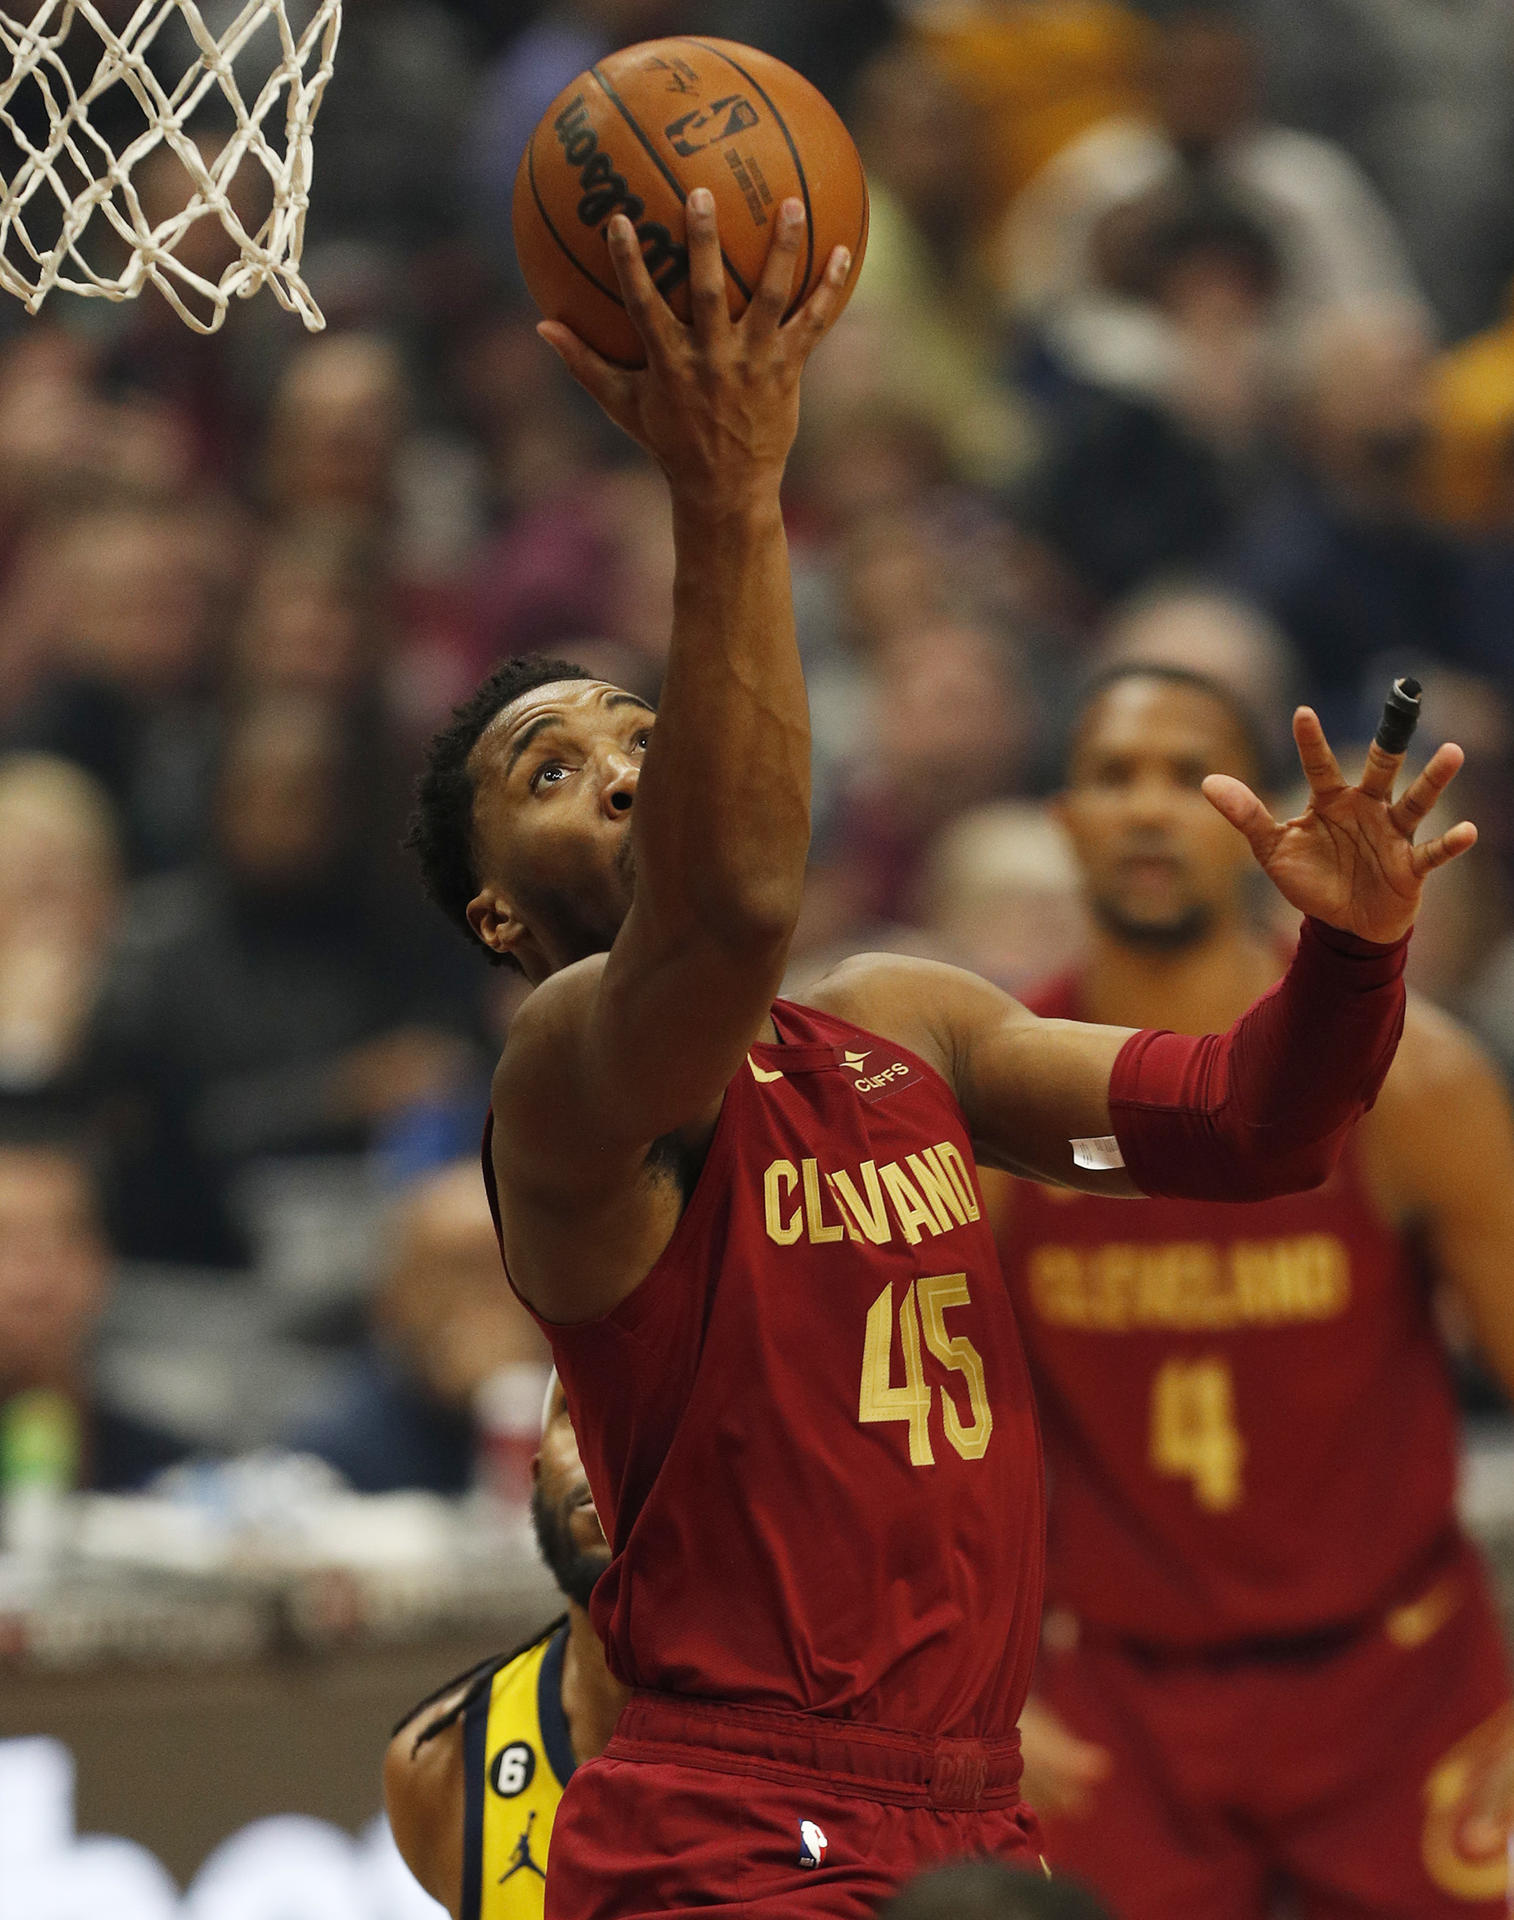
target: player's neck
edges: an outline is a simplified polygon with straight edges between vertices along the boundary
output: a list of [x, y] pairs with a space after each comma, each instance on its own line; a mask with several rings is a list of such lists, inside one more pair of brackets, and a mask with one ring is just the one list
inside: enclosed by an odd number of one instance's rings
[[1240, 922], [1222, 925], [1189, 946], [1163, 951], [1134, 946], [1099, 928], [1095, 932], [1081, 982], [1080, 1016], [1098, 1024], [1163, 1028], [1193, 1036], [1226, 1028], [1277, 979], [1283, 968], [1280, 950]]
[[582, 1763], [599, 1755], [609, 1740], [629, 1692], [607, 1669], [603, 1648], [584, 1608], [569, 1602], [569, 1631], [562, 1676], [562, 1700], [575, 1762]]

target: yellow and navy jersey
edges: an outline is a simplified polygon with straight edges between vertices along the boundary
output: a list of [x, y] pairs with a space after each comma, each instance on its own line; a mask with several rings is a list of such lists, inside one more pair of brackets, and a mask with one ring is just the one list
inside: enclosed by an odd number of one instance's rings
[[575, 1765], [562, 1700], [562, 1676], [568, 1629], [566, 1621], [520, 1652], [506, 1657], [471, 1689], [463, 1714], [465, 1770], [464, 1839], [461, 1920], [542, 1920], [548, 1853], [557, 1808]]

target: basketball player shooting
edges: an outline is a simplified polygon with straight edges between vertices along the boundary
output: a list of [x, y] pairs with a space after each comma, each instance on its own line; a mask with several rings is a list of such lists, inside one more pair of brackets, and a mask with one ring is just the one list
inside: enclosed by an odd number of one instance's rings
[[1420, 847], [1412, 833], [1461, 763], [1446, 746], [1397, 800], [1399, 756], [1374, 749], [1360, 783], [1345, 780], [1311, 712], [1294, 725], [1312, 796], [1304, 814], [1279, 824], [1240, 779], [1215, 777], [1205, 789], [1306, 924], [1284, 979], [1227, 1032], [1198, 1039], [1036, 1018], [987, 983], [947, 967], [880, 956], [847, 962], [803, 1006], [776, 998], [800, 905], [808, 838], [809, 736], [779, 497], [804, 362], [840, 296], [848, 261], [838, 248], [822, 287], [785, 320], [804, 215], [786, 200], [755, 298], [738, 320], [728, 318], [713, 204], [697, 190], [687, 204], [693, 323], [681, 324], [651, 284], [627, 220], [608, 229], [618, 288], [647, 351], [643, 370], [608, 365], [559, 324], [540, 329], [584, 388], [661, 466], [671, 491], [677, 560], [673, 632], [660, 711], [560, 663], [508, 663], [433, 743], [414, 834], [431, 892], [497, 960], [514, 962], [532, 982], [495, 1073], [487, 1163], [509, 1279], [549, 1332], [612, 1557], [590, 1607], [613, 1672], [635, 1689], [605, 1754], [576, 1770], [557, 1817], [546, 1911], [551, 1920], [632, 1920], [663, 1913], [859, 1920], [924, 1864], [966, 1852], [1036, 1863], [1035, 1817], [1020, 1803], [1016, 1726], [1038, 1639], [1043, 1542], [1039, 1446], [1020, 1343], [972, 1170], [972, 1158], [1094, 1192], [1248, 1199], [1318, 1183], [1382, 1080], [1402, 1023], [1404, 946], [1426, 875], [1476, 839], [1467, 823]]

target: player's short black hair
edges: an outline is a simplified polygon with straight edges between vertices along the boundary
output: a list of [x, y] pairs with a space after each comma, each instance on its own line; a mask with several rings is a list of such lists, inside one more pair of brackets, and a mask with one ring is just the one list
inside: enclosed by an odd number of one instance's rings
[[1135, 679], [1150, 680], [1200, 693], [1224, 709], [1238, 732], [1250, 760], [1252, 776], [1263, 791], [1276, 791], [1283, 781], [1278, 756], [1258, 715], [1230, 683], [1196, 670], [1169, 663], [1134, 658], [1113, 663], [1090, 676], [1080, 686], [1065, 737], [1060, 764], [1066, 775], [1090, 710], [1105, 693], [1122, 682]]
[[1016, 1870], [996, 1861], [984, 1859], [950, 1863], [921, 1874], [882, 1909], [878, 1920], [1111, 1920], [1107, 1910], [1084, 1884], [1030, 1870]]
[[[510, 658], [498, 665], [469, 698], [455, 708], [451, 719], [427, 744], [424, 768], [415, 785], [415, 803], [403, 844], [417, 855], [425, 892], [471, 943], [476, 941], [465, 910], [479, 888], [473, 841], [475, 785], [468, 763], [474, 747], [496, 715], [507, 705], [544, 684], [592, 678], [584, 667], [562, 660], [534, 654]], [[493, 964], [518, 966], [512, 957], [483, 950]]]

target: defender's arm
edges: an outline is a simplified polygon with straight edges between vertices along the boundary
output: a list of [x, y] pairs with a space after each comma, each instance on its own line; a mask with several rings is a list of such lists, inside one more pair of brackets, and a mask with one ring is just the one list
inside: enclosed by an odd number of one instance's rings
[[[460, 1920], [464, 1826], [464, 1750], [462, 1721], [458, 1717], [427, 1738], [422, 1739], [428, 1717], [422, 1714], [405, 1723], [391, 1739], [383, 1761], [383, 1792], [390, 1827], [403, 1860], [419, 1884], [456, 1920]], [[431, 1716], [447, 1719], [450, 1703], [444, 1699], [428, 1711]]]

